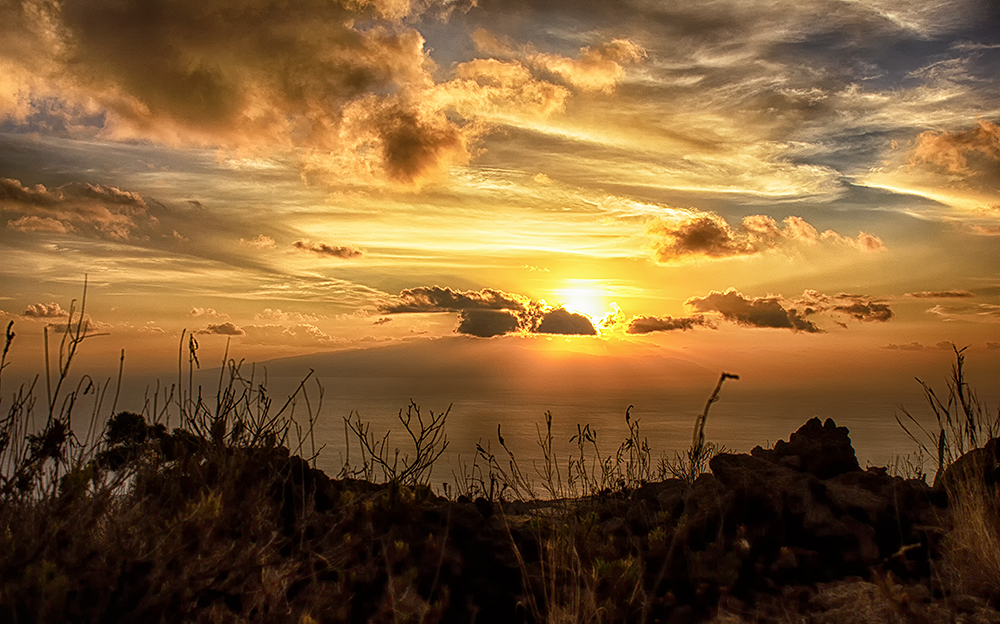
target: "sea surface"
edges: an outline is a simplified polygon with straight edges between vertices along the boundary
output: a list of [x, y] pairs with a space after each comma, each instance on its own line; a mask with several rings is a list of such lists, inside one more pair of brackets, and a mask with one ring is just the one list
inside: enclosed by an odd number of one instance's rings
[[[551, 415], [552, 447], [560, 470], [580, 454], [577, 434], [586, 426], [595, 438], [585, 446], [587, 463], [613, 456], [629, 436], [629, 424], [638, 423], [638, 438], [648, 443], [652, 464], [672, 460], [691, 447], [695, 422], [719, 381], [720, 368], [669, 354], [639, 358], [542, 351], [532, 343], [488, 343], [455, 339], [377, 349], [331, 352], [273, 360], [253, 365], [254, 387], [267, 386], [272, 416], [305, 378], [305, 394], [296, 394], [289, 443], [296, 452], [315, 459], [316, 465], [334, 477], [362, 465], [361, 445], [344, 421], [361, 422], [372, 441], [386, 440], [392, 458], [398, 448], [400, 466], [414, 458], [414, 444], [400, 418], [411, 405], [418, 406], [425, 423], [446, 411], [442, 431], [448, 442], [428, 477], [435, 487], [462, 482], [479, 461], [477, 446], [489, 451], [506, 467], [512, 454], [523, 473], [530, 477], [542, 466], [543, 452], [538, 439], [546, 437], [547, 414]], [[933, 416], [909, 369], [878, 377], [861, 372], [830, 381], [822, 374], [808, 375], [805, 369], [787, 383], [760, 375], [748, 361], [738, 368], [742, 378], [727, 380], [709, 410], [704, 429], [706, 441], [729, 451], [743, 452], [784, 439], [813, 417], [847, 427], [861, 467], [886, 466], [908, 475], [919, 462], [918, 446], [897, 421], [906, 408], [929, 430], [936, 430]], [[161, 391], [158, 405], [163, 406], [165, 389], [178, 381], [176, 367], [163, 378], [127, 377], [116, 408], [151, 414], [157, 380]], [[207, 405], [215, 405], [220, 368], [193, 370], [192, 384]], [[916, 371], [946, 393], [943, 383], [949, 372], [947, 352], [928, 359], [926, 370]], [[82, 439], [90, 426], [83, 401], [73, 424]], [[175, 404], [164, 413], [171, 428], [180, 424]], [[93, 412], [104, 418], [111, 413], [111, 391], [100, 409]], [[935, 468], [931, 457], [924, 457], [923, 469], [933, 478]], [[418, 435], [420, 427], [414, 410], [410, 429]], [[997, 405], [997, 396], [981, 396], [985, 405]], [[240, 374], [249, 378], [252, 365], [244, 365]], [[979, 383], [978, 388], [995, 392], [996, 387]]]
[[[702, 413], [715, 384], [695, 389], [626, 387], [616, 391], [579, 389], [573, 393], [520, 389], [479, 389], [466, 394], [457, 389], [447, 396], [423, 391], [405, 379], [351, 378], [325, 380], [322, 410], [314, 425], [313, 438], [319, 451], [317, 466], [335, 476], [348, 460], [357, 466], [361, 451], [356, 435], [345, 428], [345, 419], [362, 420], [376, 440], [390, 431], [390, 447], [400, 449], [400, 458], [413, 458], [413, 446], [400, 419], [413, 401], [427, 422], [432, 414], [447, 412], [444, 428], [448, 441], [447, 449], [433, 467], [432, 482], [451, 481], [470, 470], [478, 445], [489, 449], [506, 463], [508, 455], [499, 444], [498, 433], [523, 470], [533, 474], [544, 458], [539, 441], [546, 433], [546, 413], [551, 414], [553, 447], [562, 466], [580, 451], [573, 437], [587, 424], [596, 436], [596, 452], [605, 458], [614, 454], [630, 433], [624, 416], [631, 405], [630, 420], [638, 423], [639, 438], [648, 441], [652, 460], [671, 459], [691, 447], [696, 418]], [[704, 430], [707, 441], [734, 452], [748, 452], [756, 445], [769, 446], [785, 438], [811, 418], [832, 419], [839, 425], [847, 426], [861, 466], [890, 466], [918, 448], [894, 419], [899, 409], [883, 397], [847, 396], [800, 396], [755, 394], [737, 389], [738, 381], [726, 380], [717, 402], [711, 406]], [[594, 446], [587, 444], [587, 459], [594, 458]], [[313, 446], [307, 440], [303, 450], [309, 455]], [[299, 409], [295, 414], [299, 421], [308, 420]]]

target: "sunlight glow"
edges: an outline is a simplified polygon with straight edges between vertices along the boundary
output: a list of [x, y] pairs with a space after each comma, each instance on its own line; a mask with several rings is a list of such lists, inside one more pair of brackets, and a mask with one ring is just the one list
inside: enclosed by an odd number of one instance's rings
[[553, 290], [553, 301], [572, 312], [586, 315], [594, 322], [599, 321], [607, 315], [610, 309], [609, 304], [612, 294], [603, 287], [591, 280], [567, 280], [568, 284], [561, 288]]

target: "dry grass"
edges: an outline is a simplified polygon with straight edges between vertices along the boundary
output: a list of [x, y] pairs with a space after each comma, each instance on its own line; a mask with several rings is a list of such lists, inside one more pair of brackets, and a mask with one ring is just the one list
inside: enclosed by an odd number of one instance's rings
[[[918, 458], [932, 457], [936, 458], [935, 486], [947, 467], [967, 452], [981, 447], [1000, 432], [1000, 408], [993, 414], [980, 402], [977, 394], [965, 378], [965, 347], [961, 349], [953, 346], [955, 357], [951, 375], [946, 383], [947, 394], [943, 395], [922, 380], [916, 379], [923, 391], [926, 403], [933, 414], [936, 426], [926, 427], [907, 409], [901, 407], [902, 417], [896, 415], [897, 422], [918, 447]], [[922, 466], [916, 469], [922, 474]]]
[[1000, 600], [1000, 487], [996, 484], [989, 484], [971, 474], [965, 478], [957, 479], [950, 485], [948, 494], [951, 508], [952, 528], [945, 537], [944, 546], [943, 576], [947, 583], [959, 594], [971, 594], [995, 601]]
[[[448, 413], [423, 412], [414, 404], [398, 415], [411, 445], [404, 452], [391, 447], [389, 433], [375, 432], [355, 414], [345, 421], [345, 433], [359, 452], [334, 482], [309, 466], [317, 453], [311, 429], [322, 407], [323, 388], [307, 374], [292, 396], [274, 402], [252, 368], [225, 358], [214, 394], [193, 385], [193, 371], [200, 365], [195, 337], [181, 336], [177, 383], [156, 392], [141, 414], [115, 411], [116, 386], [71, 377], [73, 356], [89, 335], [83, 306], [75, 307], [44, 376], [6, 396], [0, 433], [0, 621], [23, 622], [496, 622], [516, 619], [540, 623], [652, 622], [659, 618], [739, 620], [717, 610], [719, 593], [735, 586], [749, 546], [738, 527], [727, 528], [719, 484], [703, 473], [714, 450], [703, 434], [709, 412], [729, 374], [723, 373], [695, 423], [691, 449], [671, 460], [656, 460], [630, 408], [624, 414], [628, 435], [611, 453], [602, 454], [595, 429], [578, 426], [571, 454], [557, 458], [549, 413], [537, 432], [542, 461], [528, 465], [519, 463], [498, 429], [495, 442], [480, 442], [475, 460], [455, 481], [456, 502], [434, 496], [429, 487], [430, 469], [449, 444], [443, 430]], [[938, 573], [953, 606], [965, 596], [1000, 599], [1000, 489], [980, 479], [972, 477], [952, 480], [952, 531], [944, 541]], [[829, 586], [785, 614], [786, 621], [865, 621], [866, 615], [885, 621], [931, 621], [940, 608], [918, 604], [888, 576], [871, 582]], [[941, 470], [961, 451], [981, 446], [996, 427], [965, 382], [963, 353], [957, 349], [948, 401], [923, 385], [940, 430], [926, 438], [937, 442]], [[8, 325], [0, 366], [0, 380], [15, 337]], [[89, 434], [78, 440], [73, 418], [90, 418]], [[806, 619], [805, 608], [823, 609], [828, 619]], [[780, 613], [767, 611], [758, 621], [782, 621]]]
[[[427, 483], [432, 465], [449, 445], [443, 429], [448, 412], [423, 414], [415, 404], [398, 415], [413, 447], [405, 452], [390, 448], [388, 431], [379, 437], [355, 413], [344, 424], [360, 453], [354, 466], [347, 457], [336, 494], [318, 483], [307, 462], [289, 455], [317, 454], [311, 430], [322, 404], [323, 388], [307, 375], [292, 396], [275, 403], [252, 368], [225, 356], [214, 396], [194, 384], [194, 370], [200, 366], [197, 338], [184, 333], [179, 344], [177, 381], [148, 396], [143, 413], [115, 412], [118, 384], [99, 386], [85, 375], [73, 386], [70, 364], [89, 334], [84, 298], [79, 310], [74, 305], [45, 375], [45, 395], [38, 380], [15, 392], [0, 423], [0, 585], [0, 620], [16, 622], [183, 621], [241, 622], [300, 621], [436, 622], [445, 617], [458, 582], [449, 508], [438, 534], [418, 535], [426, 526], [412, 521], [419, 514], [438, 514]], [[638, 621], [648, 611], [646, 539], [625, 529], [612, 538], [602, 524], [610, 513], [621, 515], [632, 509], [631, 493], [667, 473], [663, 459], [656, 475], [650, 448], [629, 408], [624, 414], [629, 434], [611, 455], [601, 455], [596, 430], [581, 425], [573, 439], [577, 451], [561, 460], [555, 456], [550, 413], [537, 436], [544, 460], [525, 472], [497, 431], [502, 460], [481, 444], [473, 467], [456, 482], [456, 493], [496, 504], [521, 584], [523, 617], [537, 623]], [[695, 425], [695, 443], [685, 460], [671, 465], [691, 480], [704, 468], [711, 448], [704, 440], [703, 425], [725, 375]], [[73, 419], [81, 414], [91, 422], [85, 439], [75, 437]], [[16, 335], [9, 324], [0, 365], [2, 372]], [[514, 502], [535, 504], [522, 518], [507, 515]]]

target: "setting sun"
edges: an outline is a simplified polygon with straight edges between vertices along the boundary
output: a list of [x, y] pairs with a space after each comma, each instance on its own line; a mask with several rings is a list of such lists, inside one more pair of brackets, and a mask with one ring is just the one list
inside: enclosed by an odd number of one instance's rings
[[596, 323], [606, 316], [610, 311], [610, 299], [611, 295], [598, 284], [591, 280], [579, 279], [577, 280], [567, 280], [565, 286], [553, 290], [552, 303], [560, 305], [570, 311], [585, 315]]
[[[833, 0], [556, 3], [345, 1], [295, 3], [255, 0], [251, 12], [216, 3], [145, 0], [61, 0], [0, 4], [0, 243], [0, 318], [18, 335], [3, 374], [33, 379], [47, 332], [62, 331], [88, 275], [86, 353], [93, 377], [115, 374], [126, 350], [120, 407], [141, 411], [147, 382], [176, 377], [178, 340], [195, 338], [205, 362], [233, 356], [276, 369], [278, 357], [296, 361], [337, 387], [342, 400], [325, 420], [368, 407], [395, 414], [398, 400], [522, 404], [525, 414], [599, 388], [599, 399], [573, 407], [603, 421], [623, 404], [663, 405], [663, 392], [697, 393], [723, 370], [741, 373], [742, 413], [838, 414], [849, 396], [853, 426], [874, 427], [909, 398], [913, 377], [948, 368], [956, 344], [983, 376], [1000, 372], [1000, 177], [998, 17], [977, 0], [840, 2]], [[563, 354], [575, 369], [539, 364], [538, 350]], [[511, 417], [469, 408], [464, 423]], [[726, 429], [749, 436], [745, 417]], [[535, 383], [552, 395], [530, 395]]]
[[[0, 621], [576, 623], [580, 622], [837, 621], [910, 616], [917, 621], [1000, 621], [924, 610], [930, 600], [971, 609], [1000, 605], [999, 494], [933, 511], [953, 494], [984, 492], [978, 452], [998, 449], [1000, 378], [1000, 0], [58, 0], [0, 0], [0, 517]], [[995, 585], [980, 603], [952, 595], [948, 582], [978, 588], [980, 577]], [[984, 575], [969, 538], [978, 531], [989, 546]], [[954, 520], [969, 508], [992, 514], [962, 529]], [[945, 464], [975, 446], [968, 472]], [[827, 615], [789, 613], [826, 605]]]

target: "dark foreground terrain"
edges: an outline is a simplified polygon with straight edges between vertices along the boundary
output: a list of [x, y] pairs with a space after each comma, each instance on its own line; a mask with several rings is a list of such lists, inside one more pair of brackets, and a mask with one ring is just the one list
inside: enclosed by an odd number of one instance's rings
[[[51, 488], [7, 478], [0, 536], [0, 622], [476, 622], [481, 624], [527, 622], [1000, 622], [1000, 550], [997, 509], [998, 444], [993, 441], [952, 463], [933, 488], [920, 479], [904, 479], [881, 468], [860, 469], [846, 428], [814, 419], [771, 449], [756, 448], [749, 454], [719, 454], [710, 460], [710, 471], [692, 480], [626, 483], [574, 499], [512, 500], [503, 488], [465, 488], [467, 495], [437, 496], [425, 485], [330, 478], [278, 444], [237, 447], [119, 415], [106, 432], [101, 453], [56, 478]], [[34, 457], [60, 452], [58, 442], [34, 437]]]

